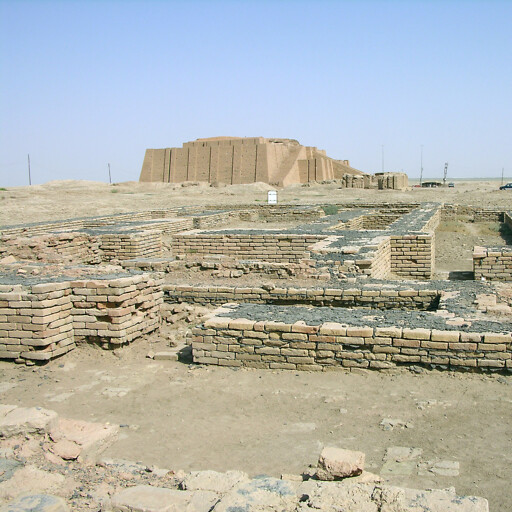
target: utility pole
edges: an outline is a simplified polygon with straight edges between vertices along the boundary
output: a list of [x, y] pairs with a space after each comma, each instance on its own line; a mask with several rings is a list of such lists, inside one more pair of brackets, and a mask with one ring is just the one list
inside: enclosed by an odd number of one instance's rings
[[382, 166], [381, 164], [382, 168], [382, 172], [384, 172], [384, 145], [382, 145], [381, 148], [381, 154]]
[[29, 185], [31, 185], [31, 171], [30, 160], [30, 156], [28, 153], [28, 173], [29, 181]]
[[423, 167], [423, 145], [421, 145], [421, 149], [420, 164], [420, 186], [422, 185]]
[[503, 186], [504, 182], [504, 167], [502, 167], [501, 180], [501, 186]]
[[108, 163], [108, 167], [109, 181], [110, 185], [112, 183], [111, 178], [111, 172], [110, 163]]

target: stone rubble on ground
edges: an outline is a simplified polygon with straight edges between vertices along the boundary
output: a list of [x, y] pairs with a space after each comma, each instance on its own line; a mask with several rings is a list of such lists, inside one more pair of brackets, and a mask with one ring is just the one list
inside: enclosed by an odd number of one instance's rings
[[321, 452], [318, 463], [319, 468], [315, 474], [319, 480], [338, 480], [349, 477], [358, 476], [363, 472], [365, 459], [365, 454], [361, 452], [348, 450], [332, 447], [326, 447]]
[[[35, 407], [31, 408], [3, 405], [0, 409], [0, 457], [0, 487], [0, 512], [213, 512], [489, 512], [487, 499], [457, 496], [454, 490], [411, 490], [383, 484], [379, 476], [364, 470], [365, 453], [325, 446], [320, 455], [317, 468], [301, 475], [284, 475], [280, 478], [264, 475], [251, 478], [242, 471], [194, 471], [189, 473], [156, 468], [125, 460], [99, 459], [100, 453], [116, 440], [118, 426], [61, 418], [53, 411]], [[421, 449], [391, 446], [385, 455], [386, 464], [418, 463]], [[421, 468], [430, 473], [449, 476], [458, 473], [458, 463], [451, 461], [424, 462]]]

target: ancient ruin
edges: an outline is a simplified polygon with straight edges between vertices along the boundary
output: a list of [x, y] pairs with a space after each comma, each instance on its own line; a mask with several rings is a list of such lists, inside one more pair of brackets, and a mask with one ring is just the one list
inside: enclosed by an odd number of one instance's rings
[[[512, 281], [512, 247], [474, 247], [472, 280], [458, 281], [439, 279], [436, 272], [436, 232], [441, 224], [463, 216], [475, 224], [491, 220], [505, 229], [512, 228], [512, 211], [436, 203], [364, 203], [360, 201], [318, 205], [238, 205], [227, 208], [189, 206], [3, 227], [0, 238], [0, 358], [32, 368], [36, 373], [66, 360], [82, 345], [118, 352], [123, 347], [146, 342], [153, 334], [184, 322], [189, 326], [166, 351], [147, 352], [150, 361], [184, 361], [192, 368], [240, 368], [277, 372], [384, 372], [405, 368], [415, 372], [430, 370], [510, 374], [512, 367], [512, 302], [499, 285]], [[236, 510], [331, 511], [334, 504], [360, 510], [416, 510], [488, 512], [488, 502], [482, 498], [458, 496], [454, 491], [404, 489], [381, 482], [381, 477], [364, 471], [364, 454], [331, 447], [323, 451], [316, 468], [305, 468], [301, 475], [253, 478], [240, 471], [177, 472], [99, 457], [117, 439], [121, 426], [62, 419], [52, 410], [3, 405], [0, 411], [0, 467], [4, 474], [0, 487], [0, 504], [11, 502], [5, 510], [70, 510], [168, 510], [221, 511]], [[421, 459], [416, 448], [390, 447], [382, 471], [415, 471], [419, 474], [459, 475], [458, 461]], [[409, 428], [412, 424], [383, 418], [382, 429]], [[129, 388], [115, 387], [103, 390], [108, 397], [123, 396]], [[66, 468], [73, 468], [74, 481], [70, 483]], [[125, 380], [137, 379], [120, 368]], [[101, 487], [103, 477], [113, 484]], [[19, 483], [31, 479], [29, 488]], [[64, 392], [56, 400], [67, 399]]]
[[291, 139], [272, 139], [260, 137], [249, 138], [233, 137], [215, 137], [183, 143], [183, 148], [147, 149], [140, 176], [140, 182], [158, 182], [177, 183], [191, 181], [231, 184], [244, 184], [262, 182], [279, 186], [285, 186], [290, 184], [339, 179], [346, 188], [405, 189], [408, 184], [407, 175], [403, 173], [378, 173], [374, 175], [366, 174], [350, 166], [349, 160], [336, 160], [327, 156], [325, 151], [312, 147], [302, 146], [298, 141]]
[[[2, 304], [0, 358], [32, 363], [57, 358], [75, 347], [78, 341], [93, 341], [110, 347], [125, 344], [159, 327], [161, 302], [219, 305], [213, 317], [194, 329], [190, 340], [194, 361], [207, 364], [321, 371], [333, 366], [383, 369], [406, 363], [452, 369], [511, 370], [511, 325], [479, 314], [472, 297], [492, 293], [492, 281], [512, 281], [512, 254], [509, 248], [474, 248], [474, 282], [451, 283], [431, 280], [435, 273], [435, 231], [442, 219], [457, 215], [456, 205], [405, 204], [397, 205], [337, 205], [329, 215], [320, 206], [300, 207], [274, 205], [220, 211], [188, 207], [6, 228], [2, 233], [0, 254], [6, 264], [1, 278]], [[173, 275], [186, 267], [226, 278], [223, 286], [176, 283]], [[305, 222], [289, 229], [229, 229], [229, 223], [268, 220], [275, 218]], [[263, 275], [276, 279], [287, 278], [286, 284], [262, 287], [231, 284], [238, 276]], [[475, 221], [492, 217], [511, 227], [511, 212], [472, 210]], [[309, 280], [309, 285], [295, 286], [293, 279]], [[50, 262], [55, 266], [41, 268], [41, 262]], [[316, 307], [305, 314], [304, 304]], [[240, 304], [226, 308], [227, 302]]]

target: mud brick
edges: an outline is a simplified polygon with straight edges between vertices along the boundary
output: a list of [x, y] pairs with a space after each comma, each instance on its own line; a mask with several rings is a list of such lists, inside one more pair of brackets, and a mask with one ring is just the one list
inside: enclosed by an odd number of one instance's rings
[[303, 322], [297, 322], [293, 324], [292, 325], [292, 332], [294, 332], [306, 334], [313, 334], [317, 333], [321, 326], [317, 325], [307, 325]]
[[266, 346], [262, 347], [248, 347], [246, 348], [251, 348], [253, 349], [255, 353], [263, 355], [277, 355], [281, 354], [281, 349], [278, 347], [269, 347]]
[[268, 321], [270, 322], [265, 322], [264, 327], [266, 331], [273, 332], [291, 332], [291, 328], [292, 326], [293, 325], [280, 322]]
[[247, 319], [236, 319], [229, 322], [229, 329], [242, 330], [249, 330], [253, 328], [255, 322]]
[[370, 364], [371, 363], [367, 360], [353, 360], [343, 359], [342, 362], [342, 366], [344, 367], [353, 368], [368, 368]]
[[482, 340], [482, 334], [461, 332], [460, 335], [460, 341], [463, 342], [469, 342], [480, 343]]
[[207, 356], [205, 357], [194, 357], [194, 362], [201, 364], [210, 364], [217, 365], [219, 362], [219, 360], [215, 358]]
[[282, 339], [284, 340], [303, 341], [307, 341], [308, 339], [308, 335], [303, 333], [290, 333], [286, 332], [282, 334]]
[[401, 338], [402, 336], [402, 328], [396, 327], [391, 327], [381, 328], [377, 327], [376, 329], [375, 327], [375, 337], [382, 337]]
[[303, 356], [305, 357], [293, 356], [287, 356], [286, 358], [286, 362], [297, 364], [314, 364], [315, 362], [313, 357]]
[[379, 353], [396, 354], [400, 353], [400, 349], [399, 347], [389, 346], [384, 346], [374, 345], [372, 349], [373, 353]]
[[392, 360], [396, 362], [420, 362], [420, 356], [418, 355], [397, 354], [396, 354], [392, 354]]
[[438, 349], [445, 350], [449, 347], [447, 342], [433, 341], [421, 341], [421, 346], [422, 348], [431, 349]]
[[485, 333], [483, 339], [484, 343], [491, 343], [489, 344], [498, 343], [508, 343], [508, 344], [512, 343], [512, 335], [510, 334], [501, 334]]
[[243, 366], [243, 362], [235, 359], [219, 359], [218, 365], [222, 366], [239, 367]]
[[367, 327], [348, 327], [347, 330], [347, 337], [352, 337], [350, 338], [359, 337], [369, 337], [373, 336], [374, 331], [373, 328]]
[[236, 358], [237, 360], [250, 361], [261, 361], [262, 356], [257, 354], [245, 353], [238, 353], [236, 354]]
[[367, 345], [391, 345], [392, 343], [392, 338], [388, 337], [372, 337], [370, 338], [365, 338], [364, 340], [364, 344]]
[[317, 344], [314, 342], [301, 342], [289, 341], [288, 346], [292, 349], [303, 349], [314, 350], [317, 348]]
[[267, 333], [256, 331], [243, 331], [243, 336], [246, 338], [250, 338], [267, 339], [269, 338], [269, 334]]
[[420, 340], [416, 339], [405, 339], [400, 338], [396, 339], [393, 339], [393, 346], [400, 347], [406, 347], [419, 348], [421, 343]]
[[402, 333], [402, 337], [406, 339], [426, 340], [430, 340], [431, 335], [431, 331], [427, 329], [412, 329], [404, 328]]
[[431, 339], [432, 341], [451, 342], [458, 342], [460, 338], [460, 331], [448, 331], [432, 330]]
[[313, 342], [330, 343], [335, 343], [337, 340], [335, 336], [319, 335], [309, 335], [309, 341]]
[[477, 365], [478, 367], [491, 368], [504, 368], [505, 366], [505, 362], [504, 360], [492, 359], [478, 359], [477, 361]]
[[360, 337], [352, 336], [338, 336], [340, 337], [336, 337], [336, 341], [343, 344], [344, 345], [363, 345], [364, 343], [364, 338]]
[[498, 352], [507, 350], [506, 349], [506, 344], [499, 344], [483, 343], [479, 343], [478, 346], [478, 350], [481, 351], [485, 352], [490, 351], [496, 351]]

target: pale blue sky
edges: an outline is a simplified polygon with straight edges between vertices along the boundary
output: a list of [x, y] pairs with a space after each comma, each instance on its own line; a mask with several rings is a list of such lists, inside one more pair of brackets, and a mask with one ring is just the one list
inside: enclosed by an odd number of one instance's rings
[[385, 170], [405, 170], [411, 178], [419, 176], [420, 146], [424, 145], [424, 176], [440, 176], [448, 160], [450, 177], [498, 177], [505, 166], [505, 175], [512, 176], [512, 2], [502, 1], [225, 1], [31, 1], [0, 1], [0, 186], [27, 185], [27, 152], [31, 157], [34, 184], [56, 179], [88, 179], [108, 182], [107, 163], [111, 163], [114, 181], [138, 180], [145, 148], [181, 146], [184, 141], [220, 135], [286, 137], [327, 150], [328, 156], [350, 160], [353, 166], [367, 172], [381, 171], [381, 147], [384, 145]]

